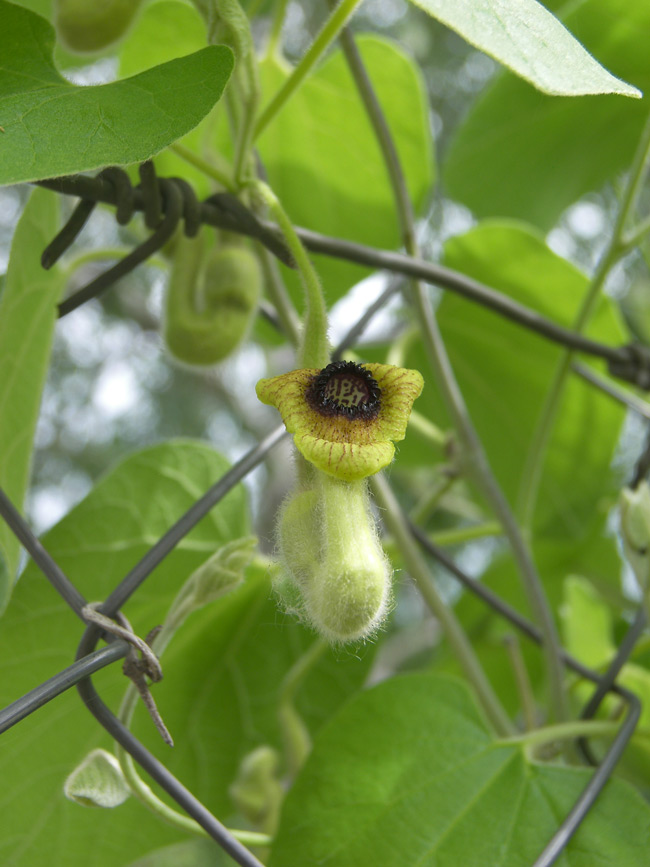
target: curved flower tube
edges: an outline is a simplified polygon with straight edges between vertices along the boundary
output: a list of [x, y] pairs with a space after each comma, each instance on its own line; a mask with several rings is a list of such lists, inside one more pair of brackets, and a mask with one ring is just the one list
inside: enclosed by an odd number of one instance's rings
[[282, 375], [260, 381], [256, 388], [258, 397], [263, 403], [274, 406], [279, 410], [288, 431], [294, 435], [294, 443], [302, 455], [320, 470], [343, 481], [356, 481], [378, 472], [393, 460], [395, 449], [393, 442], [403, 440], [413, 403], [422, 391], [423, 379], [418, 371], [379, 363], [358, 364], [354, 362], [338, 361], [330, 364], [321, 371], [313, 369], [298, 369]]

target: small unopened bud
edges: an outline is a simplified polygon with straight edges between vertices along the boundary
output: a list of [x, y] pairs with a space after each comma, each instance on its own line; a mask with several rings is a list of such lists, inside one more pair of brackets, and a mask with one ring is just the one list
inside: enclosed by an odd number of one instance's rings
[[95, 749], [89, 753], [81, 763], [73, 770], [64, 783], [64, 793], [67, 798], [81, 805], [95, 807], [112, 808], [120, 805], [129, 797], [130, 791], [125, 779], [118, 761], [114, 756], [102, 749]]
[[58, 38], [65, 48], [72, 52], [79, 54], [97, 52], [104, 49], [121, 38], [129, 28], [141, 4], [141, 0], [106, 0], [91, 2], [87, 0], [55, 0], [53, 5], [54, 21]]
[[625, 554], [643, 591], [649, 590], [650, 566], [650, 489], [647, 482], [643, 481], [634, 489], [624, 487], [619, 498], [621, 536]]
[[258, 540], [251, 536], [234, 540], [224, 545], [191, 574], [185, 587], [187, 595], [192, 597], [195, 607], [203, 607], [233, 589], [243, 581], [244, 572], [251, 560]]
[[238, 810], [254, 825], [269, 833], [275, 831], [284, 794], [284, 790], [278, 778], [280, 760], [276, 750], [269, 746], [260, 746], [244, 757], [238, 771], [236, 779], [229, 788], [229, 793]]
[[161, 653], [174, 632], [192, 612], [209, 604], [234, 589], [243, 581], [245, 570], [252, 558], [257, 544], [257, 537], [250, 536], [234, 540], [224, 545], [190, 575], [171, 605], [163, 627], [162, 635], [157, 639], [156, 650]]
[[262, 283], [261, 271], [254, 253], [245, 247], [233, 245], [217, 248], [204, 257], [201, 236], [194, 239], [179, 238], [174, 253], [174, 258], [167, 295], [165, 326], [165, 340], [170, 352], [179, 360], [190, 365], [209, 365], [223, 360], [241, 343], [248, 333], [258, 304]]

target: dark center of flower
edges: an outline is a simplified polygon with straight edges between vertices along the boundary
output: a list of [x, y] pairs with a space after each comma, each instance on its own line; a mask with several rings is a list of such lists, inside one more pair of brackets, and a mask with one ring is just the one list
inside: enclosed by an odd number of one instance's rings
[[339, 415], [354, 419], [372, 419], [376, 417], [380, 409], [381, 390], [370, 372], [361, 365], [348, 361], [338, 361], [330, 364], [315, 376], [307, 391], [307, 397], [311, 405], [323, 415]]

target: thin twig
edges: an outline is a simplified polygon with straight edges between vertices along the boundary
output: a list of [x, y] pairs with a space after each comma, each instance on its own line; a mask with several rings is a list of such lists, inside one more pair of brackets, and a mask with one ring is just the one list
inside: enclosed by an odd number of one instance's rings
[[374, 497], [382, 511], [382, 519], [398, 545], [407, 568], [426, 604], [440, 623], [452, 647], [486, 714], [498, 735], [502, 737], [511, 735], [514, 731], [512, 725], [489, 681], [460, 623], [452, 610], [439, 595], [428, 568], [414, 542], [405, 517], [385, 477], [381, 473], [370, 478], [370, 484]]
[[[428, 359], [463, 446], [463, 458], [502, 526], [519, 569], [530, 604], [544, 634], [544, 648], [556, 719], [566, 719], [567, 707], [560, 654], [561, 646], [551, 611], [534, 563], [510, 507], [492, 471], [484, 449], [473, 424], [454, 373], [425, 288], [420, 281], [415, 281], [413, 300]], [[346, 28], [340, 38], [347, 62], [374, 129], [388, 172], [407, 252], [413, 256], [419, 255], [413, 209], [401, 163], [393, 137], [352, 35]]]

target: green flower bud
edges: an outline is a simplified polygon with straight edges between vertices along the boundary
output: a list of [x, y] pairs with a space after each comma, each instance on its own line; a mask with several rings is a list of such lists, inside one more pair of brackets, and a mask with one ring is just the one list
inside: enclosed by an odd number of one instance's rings
[[141, 0], [54, 0], [54, 22], [58, 38], [65, 48], [74, 53], [91, 53], [101, 51], [125, 35], [139, 8]]
[[650, 489], [644, 480], [635, 489], [623, 488], [619, 499], [621, 524], [621, 535], [625, 554], [643, 591], [649, 590], [650, 566]]
[[108, 808], [112, 808], [120, 805], [130, 796], [130, 790], [125, 779], [118, 761], [114, 756], [102, 749], [94, 749], [86, 757], [68, 777], [64, 784], [64, 793], [67, 798], [81, 805]]
[[256, 257], [248, 248], [237, 246], [229, 246], [213, 249], [204, 261], [201, 236], [196, 239], [180, 238], [176, 250], [167, 295], [165, 337], [168, 348], [178, 360], [195, 365], [208, 365], [223, 360], [238, 346], [248, 333], [259, 301], [262, 283], [262, 274]]
[[278, 778], [280, 761], [278, 753], [271, 746], [261, 746], [249, 753], [242, 761], [235, 780], [229, 789], [229, 793], [238, 810], [255, 826], [267, 833], [273, 833], [277, 826], [280, 810], [284, 796], [284, 790]]

